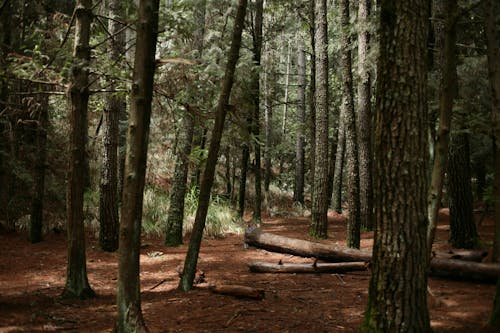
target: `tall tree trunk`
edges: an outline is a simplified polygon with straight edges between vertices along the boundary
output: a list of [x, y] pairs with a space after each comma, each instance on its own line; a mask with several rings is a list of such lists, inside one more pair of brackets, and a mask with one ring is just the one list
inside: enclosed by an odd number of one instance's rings
[[[107, 97], [107, 103], [103, 113], [103, 143], [100, 186], [100, 199], [99, 212], [100, 226], [99, 239], [100, 247], [106, 251], [112, 252], [118, 250], [118, 232], [119, 226], [118, 203], [118, 157], [117, 153], [119, 138], [119, 116], [125, 112], [125, 96], [110, 93]], [[123, 9], [121, 0], [112, 0], [108, 3], [110, 10], [110, 18], [108, 28], [109, 32], [113, 37], [110, 41], [109, 49], [112, 61], [118, 63], [125, 51], [125, 32], [120, 30], [124, 27], [119, 22], [123, 17]], [[116, 89], [116, 82], [111, 82], [110, 86], [110, 90]]]
[[305, 137], [304, 130], [305, 132], [306, 110], [305, 98], [306, 82], [306, 75], [305, 50], [299, 48], [298, 55], [298, 69], [299, 75], [298, 100], [299, 104], [298, 124], [296, 143], [296, 156], [294, 197], [293, 200], [304, 205], [304, 190], [305, 158]]
[[[493, 135], [495, 140], [495, 171], [494, 188], [493, 192], [496, 199], [494, 208], [495, 214], [495, 238], [493, 252], [493, 257], [496, 262], [500, 261], [500, 200], [497, 199], [500, 198], [500, 53], [498, 24], [495, 23], [500, 11], [500, 5], [493, 0], [485, 0], [485, 28], [487, 43], [488, 70], [491, 94], [491, 118]], [[499, 318], [499, 328], [500, 326], [500, 316]]]
[[136, 26], [136, 47], [131, 95], [130, 99], [129, 126], [127, 134], [127, 145], [120, 227], [117, 302], [117, 309], [118, 315], [116, 329], [118, 333], [127, 332], [147, 332], [141, 310], [139, 264], [143, 196], [147, 159], [149, 128], [152, 103], [156, 45], [158, 32], [158, 22], [159, 0], [140, 0], [138, 12], [138, 22]]
[[92, 14], [92, 0], [78, 0], [75, 9], [75, 38], [73, 52], [74, 62], [71, 73], [70, 83], [68, 89], [68, 96], [70, 100], [70, 123], [71, 127], [69, 152], [70, 158], [68, 172], [67, 211], [67, 219], [68, 257], [66, 283], [63, 293], [64, 297], [88, 298], [95, 295], [88, 282], [86, 268], [85, 239], [83, 205], [85, 182], [85, 165], [87, 125], [87, 117], [89, 92], [88, 83], [88, 67], [90, 60], [90, 50], [89, 43]]
[[43, 207], [45, 187], [46, 155], [47, 157], [47, 132], [49, 123], [48, 112], [48, 95], [44, 95], [39, 98], [37, 109], [36, 142], [36, 146], [37, 154], [35, 160], [34, 174], [33, 181], [34, 183], [30, 222], [29, 237], [30, 243], [36, 243], [42, 241], [43, 213]]
[[[312, 185], [314, 184], [315, 156], [316, 142], [315, 143], [316, 129], [316, 120], [315, 97], [316, 78], [315, 80], [316, 71], [315, 38], [315, 33], [316, 29], [315, 22], [315, 0], [309, 0], [309, 30], [311, 50], [310, 63], [309, 97], [308, 101], [309, 107], [309, 116], [308, 120], [309, 130], [309, 148], [310, 154], [309, 158], [310, 162], [309, 170], [310, 168], [309, 183]], [[311, 187], [311, 198], [314, 198], [314, 186]]]
[[448, 168], [448, 184], [450, 216], [450, 242], [454, 248], [465, 248], [469, 249], [474, 248], [477, 244], [478, 236], [473, 216], [473, 201], [471, 183], [470, 156], [469, 138], [467, 133], [462, 132], [454, 134], [451, 139]]
[[427, 51], [428, 3], [424, 0], [411, 0], [407, 1], [385, 0], [380, 5], [380, 53], [378, 58], [376, 102], [374, 176], [375, 210], [375, 228], [372, 273], [370, 283], [368, 304], [361, 332], [431, 332], [426, 297], [428, 264], [426, 234], [427, 224], [427, 209], [426, 205], [428, 160], [427, 109], [427, 68], [426, 63]]
[[248, 169], [249, 160], [250, 154], [249, 149], [248, 142], [244, 142], [242, 146], [242, 152], [241, 163], [239, 183], [238, 202], [238, 216], [243, 219], [245, 208], [246, 184]]
[[286, 70], [285, 85], [285, 91], [283, 109], [282, 121], [282, 125], [281, 132], [282, 139], [283, 141], [285, 136], [286, 130], [286, 125], [288, 114], [288, 110], [289, 88], [290, 77], [291, 63], [291, 51], [292, 47], [291, 46], [290, 41], [288, 41], [287, 52]]
[[439, 125], [436, 138], [434, 160], [428, 197], [428, 213], [429, 225], [427, 234], [428, 248], [432, 252], [432, 245], [434, 240], [437, 223], [437, 217], [441, 202], [445, 173], [448, 161], [449, 139], [453, 102], [457, 90], [456, 53], [456, 27], [457, 13], [458, 9], [456, 0], [433, 0], [434, 17], [433, 21], [435, 41], [434, 49], [436, 50], [435, 59], [436, 59], [439, 84]]
[[[172, 188], [170, 196], [170, 204], [166, 229], [165, 246], [177, 246], [181, 245], [183, 241], [182, 236], [184, 213], [185, 196], [187, 188], [187, 181], [189, 165], [189, 156], [191, 152], [193, 138], [194, 134], [195, 124], [189, 105], [186, 105], [186, 112], [182, 116], [182, 125], [178, 132], [178, 147], [176, 157], [174, 176]], [[197, 24], [197, 27], [194, 33], [193, 44], [193, 49], [198, 50], [198, 58], [201, 59], [203, 48], [203, 43], [205, 23], [206, 4], [206, 0], [202, 0], [194, 10], [194, 19]]]
[[210, 200], [210, 194], [214, 179], [214, 176], [227, 109], [233, 84], [236, 65], [238, 60], [242, 33], [246, 11], [247, 4], [247, 0], [239, 0], [236, 15], [234, 22], [233, 34], [224, 76], [218, 101], [215, 121], [212, 133], [209, 150], [201, 185], [198, 206], [196, 213], [195, 220], [189, 246], [185, 261], [181, 279], [179, 284], [179, 288], [185, 291], [190, 290], [193, 285], [201, 242]]
[[360, 211], [361, 227], [366, 230], [372, 230], [373, 226], [373, 190], [372, 161], [373, 157], [372, 144], [372, 123], [371, 100], [371, 71], [368, 60], [368, 56], [370, 48], [370, 42], [369, 21], [372, 3], [372, 0], [359, 0], [358, 5], [358, 73], [359, 79], [357, 88], [358, 106], [358, 117], [357, 117], [359, 160], [360, 188]]
[[328, 126], [328, 86], [328, 59], [327, 12], [326, 0], [317, 0], [315, 4], [316, 31], [315, 38], [316, 72], [315, 78], [316, 82], [315, 99], [316, 120], [315, 157], [314, 183], [312, 209], [312, 219], [309, 232], [312, 237], [319, 238], [327, 238], [327, 213], [329, 201], [328, 194]]
[[343, 175], [345, 155], [346, 142], [345, 123], [345, 108], [341, 107], [338, 123], [337, 145], [336, 146], [335, 162], [333, 179], [332, 190], [332, 198], [333, 208], [338, 214], [342, 213], [342, 197], [343, 179]]
[[269, 192], [269, 188], [271, 179], [271, 157], [272, 135], [273, 131], [272, 130], [273, 105], [268, 103], [268, 99], [267, 97], [269, 93], [267, 90], [268, 88], [267, 79], [267, 75], [265, 72], [264, 84], [267, 86], [264, 88], [265, 98], [265, 120], [264, 118], [265, 126], [265, 171], [264, 188], [266, 192]]
[[255, 193], [253, 217], [253, 222], [259, 224], [261, 223], [262, 198], [261, 173], [261, 151], [260, 128], [260, 81], [261, 59], [263, 35], [263, 10], [264, 0], [256, 0], [255, 7], [254, 32], [253, 45], [253, 54], [254, 64], [257, 68], [257, 71], [252, 79], [252, 96], [253, 108], [252, 131], [254, 139], [255, 168], [254, 172], [255, 176]]
[[353, 248], [360, 248], [360, 218], [359, 165], [357, 143], [357, 133], [354, 109], [351, 50], [350, 49], [351, 45], [349, 5], [349, 0], [341, 0], [339, 4], [341, 15], [341, 43], [342, 53], [341, 60], [342, 82], [342, 108], [344, 108], [345, 120], [346, 146], [347, 168], [347, 198], [349, 210], [347, 225], [347, 246]]

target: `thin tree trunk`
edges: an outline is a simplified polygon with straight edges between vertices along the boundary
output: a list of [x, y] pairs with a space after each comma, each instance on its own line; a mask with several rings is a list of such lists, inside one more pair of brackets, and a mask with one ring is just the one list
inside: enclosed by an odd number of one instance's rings
[[47, 155], [47, 131], [49, 123], [48, 112], [48, 96], [46, 95], [40, 97], [37, 113], [36, 142], [36, 147], [37, 153], [35, 161], [35, 166], [33, 194], [31, 212], [29, 235], [29, 239], [31, 243], [36, 243], [42, 241], [43, 214], [45, 185], [46, 157]]
[[242, 33], [246, 11], [247, 4], [247, 0], [239, 0], [234, 25], [232, 40], [225, 72], [218, 101], [216, 116], [214, 125], [207, 159], [201, 185], [198, 206], [190, 242], [184, 265], [182, 276], [179, 284], [179, 288], [185, 291], [190, 290], [193, 285], [201, 242], [210, 200], [210, 194], [213, 183], [223, 129], [233, 83], [236, 64], [238, 60]]
[[243, 143], [242, 152], [241, 164], [240, 173], [239, 183], [238, 202], [238, 216], [243, 219], [245, 208], [246, 184], [248, 170], [249, 158], [250, 154], [249, 149], [248, 142]]
[[[315, 156], [316, 144], [316, 118], [315, 99], [316, 81], [315, 77], [316, 73], [316, 65], [315, 42], [315, 33], [316, 29], [315, 20], [315, 0], [309, 0], [309, 30], [311, 50], [310, 65], [309, 97], [308, 101], [309, 105], [309, 119], [308, 117], [309, 130], [310, 154], [309, 158], [310, 162], [310, 168], [309, 184], [314, 185]], [[314, 186], [311, 187], [311, 200], [314, 196]]]
[[342, 198], [343, 176], [346, 143], [345, 122], [345, 108], [341, 107], [338, 124], [338, 134], [336, 150], [334, 172], [332, 190], [333, 188], [332, 198], [333, 208], [338, 214], [342, 214]]
[[286, 71], [285, 84], [285, 88], [284, 103], [283, 107], [282, 126], [281, 132], [282, 138], [283, 141], [285, 136], [286, 130], [286, 125], [288, 114], [288, 110], [289, 88], [290, 77], [291, 63], [291, 46], [289, 41], [288, 40], [287, 54]]
[[448, 184], [450, 216], [450, 241], [453, 247], [470, 249], [476, 247], [478, 240], [478, 236], [475, 223], [473, 216], [473, 201], [471, 183], [470, 158], [469, 138], [467, 133], [457, 133], [452, 136], [450, 147], [448, 168]]
[[269, 188], [271, 179], [271, 157], [272, 135], [272, 127], [273, 107], [268, 102], [267, 79], [267, 75], [265, 72], [264, 82], [265, 86], [264, 90], [265, 94], [265, 153], [265, 173], [264, 188], [266, 192], [269, 192]]
[[92, 0], [78, 0], [75, 7], [76, 27], [73, 53], [74, 61], [68, 93], [70, 101], [70, 121], [71, 127], [69, 152], [70, 158], [68, 172], [67, 211], [67, 219], [68, 257], [66, 282], [62, 297], [77, 298], [84, 298], [93, 297], [94, 293], [88, 282], [86, 268], [85, 239], [83, 206], [85, 182], [85, 165], [87, 125], [87, 117], [89, 92], [88, 83], [88, 65], [90, 61], [90, 49], [89, 45], [90, 33], [90, 27], [92, 16]]
[[367, 308], [361, 332], [431, 332], [426, 298], [428, 262], [426, 235], [427, 225], [427, 211], [426, 200], [428, 188], [427, 179], [428, 172], [427, 97], [427, 52], [428, 2], [424, 0], [411, 0], [407, 1], [387, 0], [380, 3], [380, 52], [378, 57], [375, 128], [374, 186], [375, 202], [375, 226], [372, 273], [370, 283]]
[[328, 114], [328, 60], [327, 11], [326, 0], [320, 0], [315, 3], [316, 32], [315, 37], [316, 73], [315, 77], [316, 81], [315, 99], [316, 121], [316, 134], [314, 182], [314, 192], [312, 206], [312, 219], [309, 232], [312, 237], [319, 238], [327, 238], [327, 213], [329, 201], [328, 194]]
[[125, 167], [125, 173], [121, 211], [119, 250], [117, 304], [118, 315], [116, 329], [117, 333], [128, 332], [147, 332], [142, 315], [141, 307], [139, 265], [141, 224], [142, 220], [143, 194], [147, 161], [148, 139], [152, 103], [156, 45], [158, 32], [159, 0], [141, 0], [139, 4], [138, 16], [139, 20], [136, 26], [136, 47], [130, 103], [130, 113], [129, 126], [127, 134], [127, 147]]
[[305, 160], [305, 135], [306, 109], [305, 99], [306, 81], [306, 75], [305, 50], [299, 48], [298, 55], [298, 63], [299, 81], [298, 94], [299, 106], [298, 125], [296, 143], [295, 179], [294, 198], [294, 202], [304, 204], [304, 190]]
[[359, 78], [357, 90], [358, 94], [358, 116], [357, 120], [358, 130], [359, 163], [360, 183], [360, 211], [361, 227], [366, 230], [372, 230], [373, 226], [373, 190], [372, 161], [373, 157], [372, 144], [371, 84], [371, 70], [367, 59], [370, 49], [370, 34], [368, 26], [372, 3], [372, 0], [359, 0], [358, 7], [358, 72]]
[[[125, 112], [125, 96], [118, 95], [110, 93], [107, 97], [107, 105], [104, 109], [103, 116], [103, 123], [104, 127], [103, 136], [103, 148], [100, 185], [100, 201], [99, 210], [100, 228], [99, 239], [100, 247], [106, 251], [112, 252], [118, 250], [118, 232], [119, 226], [118, 203], [118, 169], [119, 165], [117, 152], [119, 139], [119, 116]], [[123, 16], [123, 10], [121, 0], [112, 0], [109, 4], [110, 11], [109, 16], [114, 19], [109, 21], [108, 31], [114, 36], [110, 41], [109, 49], [112, 60], [116, 62], [120, 59], [125, 51], [125, 32], [120, 30], [124, 27], [118, 22]], [[110, 86], [110, 90], [114, 90], [117, 84], [113, 81]]]
[[429, 224], [427, 235], [428, 249], [432, 252], [432, 245], [434, 241], [437, 223], [437, 217], [442, 198], [442, 190], [448, 161], [449, 137], [453, 104], [453, 100], [456, 94], [457, 87], [456, 56], [456, 30], [457, 0], [434, 0], [434, 19], [433, 19], [435, 42], [436, 57], [439, 85], [439, 123], [436, 140], [434, 145], [435, 149], [433, 166], [432, 170], [430, 187], [428, 197], [428, 214]]

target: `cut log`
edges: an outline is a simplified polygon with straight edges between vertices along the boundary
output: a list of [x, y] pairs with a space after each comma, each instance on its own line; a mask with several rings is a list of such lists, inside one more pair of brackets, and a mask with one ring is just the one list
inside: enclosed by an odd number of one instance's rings
[[447, 252], [437, 252], [433, 253], [435, 258], [442, 259], [456, 259], [465, 261], [480, 262], [487, 256], [488, 252], [479, 250], [468, 250], [454, 249]]
[[[357, 261], [370, 262], [372, 257], [370, 252], [360, 250], [343, 248], [336, 246], [327, 245], [303, 240], [295, 239], [263, 232], [258, 228], [247, 229], [245, 236], [245, 240], [246, 244], [271, 251], [290, 254], [303, 257], [311, 257], [330, 262], [350, 262]], [[494, 282], [500, 278], [500, 264], [471, 262], [456, 259], [433, 258], [430, 264], [430, 275], [457, 279], [478, 281], [485, 282]]]
[[303, 257], [313, 257], [322, 260], [332, 262], [370, 262], [372, 253], [354, 249], [343, 248], [335, 246], [322, 244], [303, 240], [286, 237], [263, 232], [258, 228], [249, 228], [245, 233], [245, 243], [249, 245], [271, 251], [290, 254]]
[[305, 263], [288, 263], [278, 264], [266, 262], [253, 262], [248, 265], [251, 272], [260, 273], [343, 273], [351, 271], [363, 271], [368, 269], [368, 263], [364, 262], [353, 262], [331, 263], [315, 263], [311, 264]]
[[259, 300], [263, 299], [265, 295], [265, 291], [263, 289], [250, 287], [246, 286], [236, 285], [209, 285], [209, 290], [212, 292], [217, 294], [228, 295], [240, 298], [247, 298]]

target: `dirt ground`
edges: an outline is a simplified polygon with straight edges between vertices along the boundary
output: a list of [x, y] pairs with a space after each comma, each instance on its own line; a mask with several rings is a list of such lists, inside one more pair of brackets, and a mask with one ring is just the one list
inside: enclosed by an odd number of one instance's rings
[[[243, 235], [229, 235], [223, 239], [204, 239], [198, 267], [205, 272], [208, 283], [225, 283], [259, 287], [265, 289], [265, 300], [257, 301], [212, 294], [204, 284], [189, 293], [177, 291], [178, 275], [175, 268], [183, 263], [186, 247], [165, 248], [161, 239], [144, 239], [141, 257], [142, 307], [146, 323], [151, 332], [356, 332], [362, 321], [368, 293], [369, 271], [344, 274], [315, 274], [291, 275], [250, 273], [246, 264], [256, 260], [276, 262], [312, 262], [312, 260], [243, 247]], [[90, 283], [99, 296], [95, 300], [73, 301], [59, 298], [65, 284], [66, 246], [64, 233], [47, 235], [42, 243], [31, 245], [26, 240], [26, 234], [0, 234], [0, 332], [43, 332], [47, 331], [112, 332], [116, 314], [115, 293], [117, 277], [117, 255], [100, 251], [95, 238], [88, 237], [87, 245], [88, 273]], [[491, 311], [495, 289], [494, 285], [434, 278], [429, 278], [429, 284], [438, 301], [430, 305], [431, 323], [435, 332], [488, 332], [485, 326]], [[308, 218], [266, 218], [263, 223], [264, 230], [287, 236], [307, 239]], [[345, 218], [332, 213], [329, 219], [329, 239], [325, 243], [345, 244]], [[448, 229], [445, 211], [438, 230], [437, 249], [447, 250]], [[491, 245], [493, 221], [487, 220], [482, 223], [480, 230], [483, 242]], [[362, 233], [362, 248], [371, 248], [373, 233]]]

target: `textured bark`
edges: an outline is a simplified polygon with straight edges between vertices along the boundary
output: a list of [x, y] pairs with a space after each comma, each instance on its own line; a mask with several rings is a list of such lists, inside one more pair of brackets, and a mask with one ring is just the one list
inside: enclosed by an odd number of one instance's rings
[[63, 297], [76, 298], [87, 298], [95, 295], [88, 282], [86, 268], [85, 241], [83, 205], [85, 182], [85, 157], [86, 145], [88, 100], [89, 96], [88, 81], [88, 66], [90, 59], [90, 50], [89, 43], [92, 14], [91, 10], [92, 4], [90, 0], [80, 0], [76, 2], [75, 13], [75, 38], [73, 52], [74, 62], [71, 72], [71, 77], [68, 89], [68, 95], [70, 102], [70, 137], [67, 200], [67, 220], [68, 256], [66, 283], [63, 293]]
[[[125, 96], [110, 93], [107, 97], [107, 103], [103, 113], [103, 144], [101, 168], [100, 191], [99, 220], [100, 224], [99, 241], [100, 246], [103, 250], [112, 252], [118, 250], [118, 232], [119, 226], [118, 203], [118, 167], [119, 167], [117, 150], [119, 146], [119, 121], [120, 115], [126, 112], [125, 107]], [[111, 0], [109, 4], [110, 11], [109, 15], [116, 20], [109, 20], [108, 29], [110, 34], [114, 36], [110, 41], [109, 49], [112, 61], [118, 63], [125, 51], [125, 31], [120, 31], [124, 27], [118, 21], [123, 18], [123, 11], [122, 2], [118, 0]], [[109, 89], [113, 91], [116, 87], [116, 82], [111, 82]]]
[[432, 170], [430, 187], [428, 197], [428, 213], [429, 225], [427, 234], [428, 248], [431, 252], [437, 224], [437, 217], [441, 202], [442, 196], [442, 191], [448, 159], [449, 137], [453, 104], [453, 100], [456, 94], [457, 87], [456, 56], [456, 26], [457, 4], [457, 0], [433, 0], [434, 12], [434, 19], [433, 19], [435, 42], [434, 46], [439, 84], [439, 124], [436, 139], [434, 146], [435, 148], [434, 161]]
[[360, 248], [360, 231], [361, 223], [360, 219], [359, 164], [357, 144], [357, 133], [354, 109], [351, 50], [351, 42], [349, 16], [349, 0], [341, 0], [339, 4], [341, 15], [341, 46], [342, 50], [341, 61], [342, 83], [342, 108], [344, 108], [345, 118], [346, 151], [347, 167], [347, 200], [349, 209], [349, 213], [347, 223], [347, 246], [353, 248]]
[[264, 0], [256, 0], [255, 7], [254, 31], [253, 42], [253, 55], [254, 65], [257, 66], [257, 70], [252, 79], [252, 98], [253, 106], [252, 129], [253, 136], [257, 139], [254, 142], [255, 167], [254, 171], [255, 179], [255, 195], [253, 217], [253, 222], [259, 224], [261, 223], [262, 198], [261, 174], [260, 121], [260, 71], [263, 35], [263, 10]]
[[[187, 187], [187, 181], [189, 166], [189, 156], [191, 152], [193, 138], [194, 134], [195, 124], [189, 105], [186, 105], [186, 112], [182, 116], [182, 125], [178, 132], [177, 141], [177, 147], [175, 167], [173, 182], [170, 197], [170, 203], [165, 234], [165, 246], [180, 246], [183, 242], [182, 235], [184, 214], [185, 198]], [[197, 27], [194, 33], [193, 44], [193, 49], [198, 50], [198, 56], [200, 59], [203, 49], [203, 40], [205, 23], [206, 1], [200, 1], [199, 5], [195, 8], [194, 19], [197, 23]]]
[[283, 141], [285, 136], [286, 130], [286, 126], [288, 114], [288, 110], [289, 88], [290, 77], [291, 63], [291, 52], [292, 48], [289, 41], [288, 43], [287, 50], [286, 72], [285, 81], [285, 88], [283, 110], [282, 120], [282, 124], [281, 133], [282, 139]]
[[427, 208], [426, 204], [428, 155], [426, 78], [428, 3], [424, 0], [413, 0], [405, 1], [385, 0], [380, 3], [380, 52], [378, 57], [376, 102], [374, 176], [375, 210], [375, 227], [372, 271], [367, 309], [361, 332], [431, 332], [426, 300], [428, 259], [426, 238], [427, 222]]
[[297, 63], [299, 75], [298, 86], [298, 99], [299, 103], [298, 108], [298, 125], [296, 143], [295, 179], [294, 194], [293, 200], [304, 205], [304, 189], [305, 181], [304, 183], [305, 169], [305, 135], [306, 113], [305, 95], [306, 85], [306, 74], [305, 51], [301, 48], [298, 52], [298, 59]]
[[372, 3], [372, 0], [359, 0], [358, 5], [358, 73], [359, 79], [357, 87], [358, 111], [357, 123], [358, 135], [359, 168], [360, 180], [360, 213], [361, 227], [366, 230], [372, 230], [373, 226], [373, 188], [372, 161], [373, 157], [372, 140], [372, 123], [371, 100], [371, 72], [367, 57], [370, 49], [370, 33], [368, 27]]
[[[493, 133], [495, 140], [495, 154], [494, 187], [493, 193], [496, 199], [494, 208], [495, 214], [495, 237], [493, 251], [493, 258], [495, 262], [500, 261], [500, 200], [497, 199], [500, 198], [500, 52], [499, 31], [498, 24], [495, 23], [500, 11], [500, 5], [493, 0], [485, 0], [485, 29], [487, 41], [487, 47], [488, 69], [491, 94], [491, 120]], [[498, 321], [498, 327], [500, 327], [500, 315]], [[500, 308], [500, 298], [497, 303]]]
[[37, 112], [37, 121], [35, 137], [37, 154], [35, 159], [34, 174], [33, 180], [34, 184], [33, 189], [29, 234], [29, 239], [31, 243], [36, 243], [42, 241], [43, 213], [43, 207], [45, 187], [46, 155], [47, 157], [47, 131], [49, 123], [48, 112], [48, 95], [44, 95], [39, 98]]
[[249, 154], [250, 156], [249, 150], [248, 143], [244, 143], [242, 147], [242, 152], [241, 163], [239, 183], [238, 202], [238, 215], [241, 219], [243, 217], [245, 208], [246, 184], [248, 170]]
[[289, 274], [304, 273], [344, 273], [352, 271], [364, 271], [368, 269], [368, 264], [364, 262], [330, 263], [310, 263], [312, 264], [304, 263], [303, 264], [297, 263], [285, 263], [253, 262], [247, 265], [251, 272], [260, 273], [285, 273]]
[[234, 74], [239, 55], [242, 33], [246, 11], [247, 4], [247, 0], [239, 0], [234, 25], [232, 40], [220, 93], [217, 106], [216, 116], [211, 138], [209, 150], [201, 185], [198, 206], [196, 213], [193, 229], [181, 279], [178, 287], [184, 291], [190, 290], [193, 285], [201, 242], [210, 200], [211, 189], [214, 181], [214, 176], [226, 114], [234, 79]]
[[266, 86], [264, 89], [265, 95], [265, 120], [264, 118], [265, 126], [265, 166], [264, 187], [265, 191], [269, 193], [269, 189], [271, 178], [271, 150], [273, 133], [272, 128], [273, 108], [272, 104], [268, 104], [267, 96], [272, 92], [268, 92], [267, 81], [267, 74], [265, 73], [265, 77], [264, 81]]
[[119, 256], [117, 302], [117, 322], [116, 329], [117, 333], [126, 332], [147, 332], [142, 315], [141, 307], [139, 265], [141, 224], [142, 220], [143, 193], [145, 181], [149, 130], [152, 101], [156, 46], [158, 31], [159, 0], [140, 0], [138, 14], [138, 22], [136, 26], [136, 47], [132, 86], [130, 99], [129, 126], [127, 134], [127, 146], [124, 179], [119, 237]]
[[335, 162], [333, 179], [332, 190], [332, 200], [333, 208], [338, 214], [342, 213], [342, 198], [343, 176], [345, 156], [346, 141], [345, 124], [345, 108], [342, 107], [340, 111], [338, 125], [337, 142], [335, 158]]
[[[309, 168], [309, 184], [314, 185], [315, 156], [316, 138], [316, 116], [315, 99], [316, 81], [315, 77], [316, 73], [316, 65], [315, 42], [315, 33], [316, 29], [315, 22], [315, 0], [309, 0], [309, 30], [311, 50], [310, 61], [310, 69], [309, 92], [308, 105], [309, 103], [309, 115], [308, 119], [309, 131], [309, 159], [310, 163]], [[311, 198], [314, 198], [314, 187], [311, 186]]]
[[450, 217], [450, 242], [453, 247], [469, 249], [473, 248], [477, 245], [478, 237], [475, 222], [473, 216], [473, 202], [471, 182], [470, 157], [469, 139], [467, 133], [457, 133], [452, 136], [450, 145], [448, 169], [448, 184]]
[[170, 202], [166, 227], [165, 246], [178, 246], [182, 244], [182, 237], [185, 201], [185, 196], [187, 188], [187, 181], [189, 161], [188, 158], [191, 151], [191, 146], [194, 130], [194, 122], [193, 118], [188, 109], [183, 116], [182, 123], [182, 127], [179, 131], [178, 147], [172, 188], [170, 196]]
[[329, 116], [328, 103], [328, 61], [327, 10], [326, 0], [319, 0], [315, 2], [315, 43], [316, 68], [315, 78], [316, 82], [315, 97], [316, 124], [315, 133], [315, 161], [312, 208], [312, 219], [309, 231], [310, 235], [315, 238], [327, 238], [327, 213], [329, 201], [328, 194], [328, 120]]

